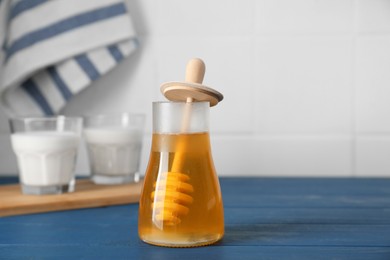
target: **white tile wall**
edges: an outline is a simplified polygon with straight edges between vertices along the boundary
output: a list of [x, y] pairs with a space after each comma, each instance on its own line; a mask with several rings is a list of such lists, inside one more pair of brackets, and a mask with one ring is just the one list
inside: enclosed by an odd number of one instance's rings
[[351, 78], [352, 78], [353, 42], [349, 36], [334, 36], [330, 37], [320, 36], [299, 36], [295, 37], [271, 37], [259, 38], [256, 45], [256, 70], [258, 74], [258, 80], [255, 84], [256, 88], [256, 98], [257, 132], [268, 134], [344, 134], [351, 132], [352, 111], [351, 100], [353, 89]]
[[232, 135], [230, 136], [212, 136], [212, 148], [214, 156], [214, 161], [219, 174], [228, 175], [250, 175], [273, 176], [352, 176], [351, 147], [352, 141], [350, 137], [328, 136], [261, 136], [253, 137]]
[[390, 162], [389, 158], [390, 150], [390, 136], [376, 135], [378, 136], [360, 136], [357, 138], [356, 149], [356, 157], [357, 167], [356, 176], [367, 176], [369, 177], [374, 176], [389, 176]]
[[314, 33], [349, 33], [354, 26], [354, 0], [267, 0], [256, 1], [256, 18], [255, 20], [257, 33], [279, 33], [286, 34], [305, 33], [309, 34]]
[[[123, 111], [141, 112], [147, 114], [147, 121], [141, 165], [141, 173], [146, 169], [151, 141], [151, 102], [164, 99], [159, 92], [161, 82], [184, 79], [185, 64], [189, 58], [200, 57], [205, 60], [207, 68], [204, 83], [221, 91], [225, 96], [225, 100], [211, 110], [212, 149], [218, 175], [304, 176], [390, 176], [390, 23], [390, 0], [380, 0], [184, 0], [127, 0], [140, 39], [141, 47], [131, 58], [72, 100], [64, 110], [65, 115]], [[0, 174], [16, 173], [16, 162], [9, 143], [7, 119], [0, 110]], [[85, 149], [82, 145], [77, 168], [78, 174], [87, 174], [89, 170]]]

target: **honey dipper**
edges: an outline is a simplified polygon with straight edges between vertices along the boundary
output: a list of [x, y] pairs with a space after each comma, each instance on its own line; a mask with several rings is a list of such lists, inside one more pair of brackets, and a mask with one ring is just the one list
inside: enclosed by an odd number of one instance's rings
[[[166, 225], [176, 225], [180, 223], [182, 217], [188, 214], [189, 210], [188, 206], [192, 203], [193, 199], [191, 195], [193, 188], [189, 182], [190, 178], [187, 174], [183, 173], [183, 165], [186, 147], [186, 143], [182, 142], [175, 147], [176, 150], [170, 171], [163, 174], [158, 183], [154, 184], [155, 191], [152, 192], [151, 197], [153, 201], [152, 206], [156, 213], [155, 217], [157, 221], [161, 221]], [[189, 103], [193, 102], [208, 101], [211, 106], [215, 106], [223, 99], [223, 95], [214, 89], [202, 85], [205, 72], [205, 64], [201, 59], [195, 58], [189, 61], [186, 68], [186, 75], [185, 82], [170, 82], [164, 83], [161, 87], [161, 91], [166, 98], [171, 101], [175, 101], [186, 102], [185, 109], [181, 124], [181, 132], [184, 133], [188, 132], [191, 115], [191, 107]]]

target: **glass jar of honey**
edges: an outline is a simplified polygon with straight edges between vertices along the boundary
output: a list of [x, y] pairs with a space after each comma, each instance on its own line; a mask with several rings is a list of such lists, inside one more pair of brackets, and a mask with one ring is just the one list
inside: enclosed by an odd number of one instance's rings
[[[219, 184], [212, 158], [208, 126], [209, 102], [194, 102], [190, 103], [178, 102], [155, 102], [153, 106], [153, 134], [149, 164], [146, 171], [143, 190], [140, 202], [139, 213], [139, 235], [142, 240], [148, 243], [162, 246], [181, 247], [201, 246], [213, 243], [221, 239], [224, 233], [224, 222], [222, 198]], [[181, 119], [187, 117], [190, 110], [190, 116], [183, 129], [183, 123]]]
[[222, 197], [219, 183], [212, 157], [209, 132], [209, 114], [210, 106], [216, 105], [223, 97], [220, 93], [210, 88], [200, 85], [203, 78], [204, 64], [198, 60], [193, 60], [187, 67], [187, 78], [186, 82], [173, 82], [163, 85], [162, 92], [170, 100], [179, 102], [153, 102], [153, 134], [149, 162], [146, 172], [139, 207], [139, 236], [144, 242], [159, 246], [176, 247], [190, 247], [208, 245], [214, 243], [222, 238], [224, 234], [224, 218]]

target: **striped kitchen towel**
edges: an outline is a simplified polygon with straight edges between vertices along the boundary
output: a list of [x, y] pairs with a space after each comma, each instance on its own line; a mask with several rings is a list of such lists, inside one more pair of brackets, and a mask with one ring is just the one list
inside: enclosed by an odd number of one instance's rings
[[0, 104], [10, 116], [19, 115], [57, 115], [66, 104], [68, 100], [91, 84], [95, 80], [112, 69], [123, 59], [131, 54], [138, 47], [134, 29], [127, 9], [124, 0], [0, 0], [0, 41], [2, 48], [0, 55]]

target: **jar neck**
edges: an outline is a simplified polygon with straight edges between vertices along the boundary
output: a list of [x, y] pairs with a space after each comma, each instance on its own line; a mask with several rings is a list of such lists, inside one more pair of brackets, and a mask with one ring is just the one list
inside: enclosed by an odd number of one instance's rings
[[172, 133], [176, 134], [185, 133], [190, 133], [209, 132], [209, 102], [193, 102], [189, 103], [181, 102], [153, 102], [153, 133]]

